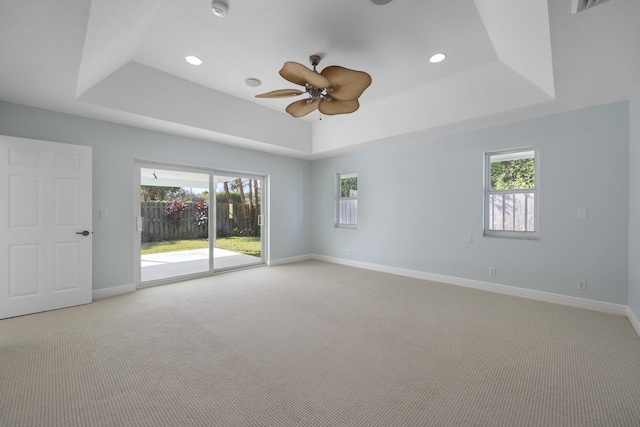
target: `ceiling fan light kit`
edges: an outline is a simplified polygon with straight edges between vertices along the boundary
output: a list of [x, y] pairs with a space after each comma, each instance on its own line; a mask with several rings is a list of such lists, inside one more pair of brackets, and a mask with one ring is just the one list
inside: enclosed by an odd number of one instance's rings
[[313, 55], [309, 58], [313, 71], [303, 65], [295, 62], [286, 62], [279, 73], [284, 78], [290, 82], [304, 87], [304, 91], [296, 89], [283, 89], [257, 95], [258, 98], [283, 98], [297, 96], [307, 93], [308, 98], [291, 103], [285, 110], [294, 117], [302, 117], [317, 109], [324, 115], [348, 114], [356, 111], [359, 107], [358, 99], [364, 91], [372, 82], [370, 75], [365, 72], [353, 70], [339, 66], [329, 66], [318, 73], [316, 68], [321, 58], [317, 55]]

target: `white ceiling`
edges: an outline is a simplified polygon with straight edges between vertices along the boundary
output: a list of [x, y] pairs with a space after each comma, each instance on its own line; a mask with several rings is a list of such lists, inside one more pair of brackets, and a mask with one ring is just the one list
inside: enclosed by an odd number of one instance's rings
[[[0, 100], [302, 158], [318, 158], [382, 144], [464, 130], [628, 99], [640, 80], [640, 0], [613, 0], [579, 13], [571, 13], [573, 0], [394, 0], [380, 7], [367, 0], [328, 0], [318, 1], [282, 0], [225, 0], [230, 9], [227, 18], [215, 17], [209, 0], [59, 0], [45, 3], [33, 0], [3, 0], [0, 4]], [[360, 98], [361, 108], [353, 114], [321, 117], [317, 111], [301, 119], [291, 118], [283, 109], [294, 99], [256, 99], [256, 94], [295, 86], [277, 74], [286, 60], [307, 64], [311, 53], [322, 56], [319, 70], [331, 64], [368, 72], [374, 81]], [[442, 64], [430, 64], [427, 57], [440, 50], [449, 56]], [[199, 66], [186, 64], [185, 55], [198, 55], [205, 63]], [[259, 78], [263, 84], [256, 89], [244, 85], [245, 78]]]

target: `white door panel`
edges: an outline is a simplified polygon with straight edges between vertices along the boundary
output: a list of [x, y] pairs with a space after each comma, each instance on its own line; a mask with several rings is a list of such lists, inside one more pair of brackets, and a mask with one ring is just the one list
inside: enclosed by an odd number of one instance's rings
[[40, 273], [38, 268], [34, 268], [34, 265], [40, 265], [40, 245], [36, 244], [29, 245], [9, 245], [9, 254], [8, 265], [9, 278], [8, 282], [9, 288], [8, 297], [12, 299], [37, 295], [40, 293]]
[[4, 204], [0, 211], [0, 318], [4, 318], [87, 303], [91, 302], [91, 277], [92, 237], [90, 233], [86, 236], [77, 233], [91, 230], [92, 223], [91, 208], [92, 164], [91, 147], [73, 145], [10, 137], [0, 135], [0, 200]]

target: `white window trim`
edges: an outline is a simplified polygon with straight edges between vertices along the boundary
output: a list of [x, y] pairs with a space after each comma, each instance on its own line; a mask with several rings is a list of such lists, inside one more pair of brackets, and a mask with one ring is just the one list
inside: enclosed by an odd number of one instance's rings
[[356, 215], [356, 224], [349, 224], [340, 222], [340, 201], [347, 200], [358, 200], [358, 197], [341, 197], [341, 179], [346, 178], [354, 177], [358, 177], [358, 172], [347, 172], [343, 173], [336, 173], [336, 193], [335, 222], [335, 227], [338, 228], [357, 229], [358, 223], [357, 225], [358, 219]]
[[[540, 155], [538, 147], [523, 147], [521, 148], [485, 152], [484, 167], [483, 224], [483, 237], [492, 237], [531, 240], [540, 240], [540, 235], [539, 207], [540, 205], [540, 179], [539, 181]], [[501, 194], [499, 193], [518, 194], [534, 193], [534, 231], [489, 230], [489, 199], [491, 194]], [[533, 150], [535, 161], [535, 185], [534, 189], [508, 190], [491, 190], [491, 180], [490, 173], [491, 169], [490, 160], [490, 156], [501, 155], [505, 155]]]

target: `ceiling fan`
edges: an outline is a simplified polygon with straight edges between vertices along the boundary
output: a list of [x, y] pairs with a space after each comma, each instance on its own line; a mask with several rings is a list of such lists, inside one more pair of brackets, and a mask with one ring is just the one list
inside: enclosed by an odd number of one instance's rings
[[365, 72], [353, 70], [339, 66], [330, 66], [325, 68], [319, 73], [315, 70], [321, 59], [319, 55], [313, 55], [309, 58], [313, 71], [303, 65], [295, 62], [286, 62], [279, 73], [285, 79], [295, 84], [304, 86], [304, 90], [296, 89], [283, 89], [257, 95], [258, 98], [284, 98], [308, 94], [308, 98], [296, 101], [287, 106], [286, 111], [294, 117], [302, 117], [318, 109], [322, 114], [329, 115], [346, 114], [354, 112], [359, 108], [358, 99], [364, 91], [372, 82], [370, 75]]

